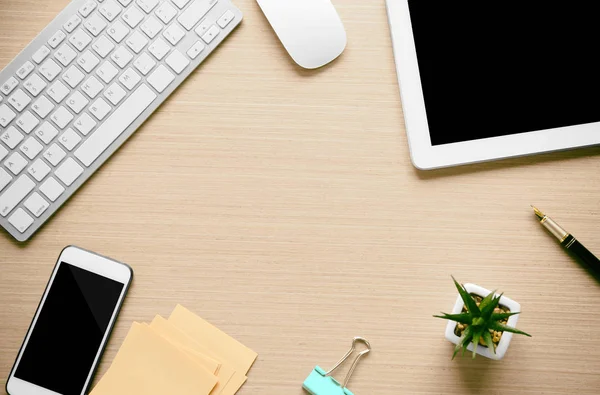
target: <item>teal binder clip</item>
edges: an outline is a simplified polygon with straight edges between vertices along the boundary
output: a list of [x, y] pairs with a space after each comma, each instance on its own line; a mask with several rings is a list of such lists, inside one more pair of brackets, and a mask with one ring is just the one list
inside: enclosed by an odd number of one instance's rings
[[[366, 339], [359, 337], [355, 337], [352, 342], [352, 346], [348, 352], [340, 359], [332, 369], [327, 372], [317, 365], [304, 382], [303, 387], [310, 395], [354, 395], [347, 387], [348, 382], [362, 356], [370, 352], [372, 348]], [[338, 368], [343, 362], [347, 360], [356, 349], [356, 344], [361, 341], [366, 347], [366, 349], [358, 353], [347, 374], [342, 385], [334, 378], [329, 375]]]

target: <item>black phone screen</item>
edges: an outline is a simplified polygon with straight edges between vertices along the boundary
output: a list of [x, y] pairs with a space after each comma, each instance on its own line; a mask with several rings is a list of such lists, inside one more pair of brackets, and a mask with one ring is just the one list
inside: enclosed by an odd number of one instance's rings
[[124, 284], [69, 264], [61, 262], [24, 351], [15, 373], [15, 377], [47, 389], [66, 395], [77, 395], [81, 394], [123, 289]]

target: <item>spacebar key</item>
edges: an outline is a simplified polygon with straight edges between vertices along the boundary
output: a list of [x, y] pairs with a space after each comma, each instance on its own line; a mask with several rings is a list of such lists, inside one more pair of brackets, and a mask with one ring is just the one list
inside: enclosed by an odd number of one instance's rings
[[74, 155], [86, 166], [90, 166], [145, 110], [157, 97], [155, 93], [146, 85], [142, 84], [121, 104], [93, 134], [76, 150]]

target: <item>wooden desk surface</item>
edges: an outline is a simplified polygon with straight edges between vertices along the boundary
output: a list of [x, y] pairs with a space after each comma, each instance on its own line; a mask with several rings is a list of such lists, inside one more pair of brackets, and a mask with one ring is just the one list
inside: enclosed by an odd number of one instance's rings
[[[260, 353], [241, 394], [302, 394], [301, 383], [315, 365], [330, 366], [345, 353], [354, 335], [365, 336], [373, 344], [373, 353], [359, 365], [349, 387], [357, 394], [597, 394], [600, 383], [600, 307], [600, 285], [575, 263], [535, 221], [529, 205], [534, 202], [580, 238], [591, 250], [600, 251], [600, 149], [593, 148], [432, 172], [417, 172], [410, 163], [384, 1], [334, 0], [348, 31], [348, 48], [340, 59], [322, 70], [310, 72], [294, 67], [253, 0], [236, 0], [246, 17], [241, 27], [180, 88], [28, 244], [19, 244], [0, 231], [0, 386], [4, 384], [60, 250], [70, 243], [128, 262], [135, 270], [135, 280], [98, 373], [105, 372], [132, 321], [149, 321], [157, 314], [168, 315], [177, 302], [185, 305]], [[534, 338], [515, 337], [504, 361], [467, 358], [451, 361], [452, 345], [443, 338], [445, 323], [430, 316], [450, 309], [457, 295], [449, 276], [500, 290], [523, 305], [519, 326]], [[67, 4], [68, 0], [0, 0], [0, 64], [2, 68]]]

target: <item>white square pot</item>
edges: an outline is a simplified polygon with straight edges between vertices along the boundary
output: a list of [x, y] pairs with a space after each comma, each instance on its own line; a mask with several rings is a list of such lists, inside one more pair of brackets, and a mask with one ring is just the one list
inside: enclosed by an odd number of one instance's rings
[[[501, 339], [496, 349], [495, 354], [485, 346], [478, 345], [476, 353], [480, 355], [491, 359], [498, 360], [503, 358], [513, 337], [513, 333], [507, 332], [503, 332]], [[446, 339], [455, 344], [459, 344], [460, 338], [454, 333], [457, 323], [454, 321], [448, 321], [445, 334]], [[468, 283], [463, 285], [468, 293], [477, 295], [483, 298], [492, 292], [477, 285]], [[512, 312], [521, 312], [520, 304], [502, 295], [500, 301], [500, 305], [507, 307]], [[451, 314], [457, 314], [461, 313], [464, 305], [465, 304], [459, 294]], [[507, 326], [516, 327], [519, 315], [514, 315], [508, 318]], [[470, 352], [474, 351], [472, 341], [467, 348]]]

